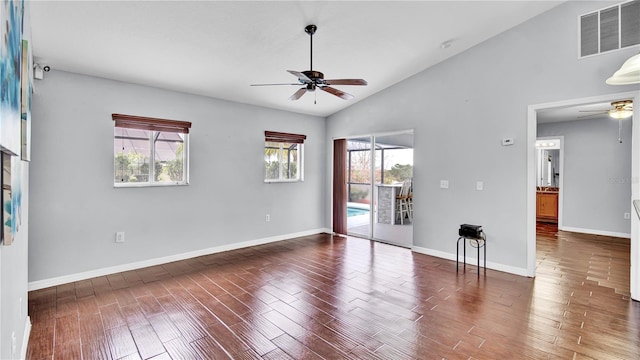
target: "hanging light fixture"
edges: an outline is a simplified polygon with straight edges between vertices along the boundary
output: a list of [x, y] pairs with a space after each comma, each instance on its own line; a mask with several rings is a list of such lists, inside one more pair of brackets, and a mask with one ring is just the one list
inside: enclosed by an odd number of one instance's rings
[[611, 118], [618, 119], [624, 119], [632, 116], [633, 114], [632, 108], [633, 104], [631, 100], [625, 100], [621, 101], [611, 102], [613, 109], [609, 110], [608, 113]]
[[629, 117], [633, 114], [632, 110], [627, 110], [624, 109], [620, 110], [610, 110], [609, 112], [609, 116], [615, 119], [624, 119]]
[[640, 54], [638, 54], [633, 56], [624, 62], [620, 69], [615, 72], [611, 77], [606, 80], [606, 83], [610, 85], [625, 85], [636, 84], [640, 83]]

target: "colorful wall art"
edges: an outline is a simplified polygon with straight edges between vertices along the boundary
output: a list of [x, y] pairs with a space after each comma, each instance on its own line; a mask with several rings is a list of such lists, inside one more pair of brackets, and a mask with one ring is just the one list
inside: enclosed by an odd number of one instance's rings
[[0, 182], [3, 188], [0, 194], [2, 229], [0, 233], [3, 245], [11, 245], [15, 239], [21, 225], [22, 203], [22, 184], [27, 180], [22, 170], [25, 166], [21, 159], [30, 160], [31, 95], [33, 86], [32, 80], [32, 64], [30, 47], [28, 42], [23, 40], [23, 20], [24, 4], [22, 0], [0, 0], [0, 137], [1, 170]]
[[0, 147], [2, 151], [7, 151], [15, 155], [20, 154], [20, 133], [21, 129], [20, 106], [21, 95], [20, 90], [22, 39], [22, 23], [23, 1], [3, 0], [0, 4], [0, 72], [0, 114]]

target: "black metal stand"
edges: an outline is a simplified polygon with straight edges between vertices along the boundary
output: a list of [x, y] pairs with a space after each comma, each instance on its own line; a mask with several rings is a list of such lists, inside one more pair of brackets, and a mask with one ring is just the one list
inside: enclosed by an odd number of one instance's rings
[[459, 245], [461, 238], [463, 241], [463, 269], [466, 273], [466, 242], [467, 238], [470, 242], [476, 242], [477, 246], [471, 245], [477, 248], [477, 255], [478, 275], [479, 278], [480, 274], [480, 248], [484, 248], [484, 270], [486, 275], [486, 237], [482, 231], [479, 237], [468, 237], [460, 236], [457, 241], [456, 264], [456, 272], [458, 272], [459, 264]]

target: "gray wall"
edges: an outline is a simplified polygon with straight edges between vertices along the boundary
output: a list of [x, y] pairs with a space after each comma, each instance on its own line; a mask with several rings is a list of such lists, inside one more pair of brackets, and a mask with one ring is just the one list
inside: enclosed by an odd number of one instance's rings
[[[32, 223], [29, 253], [29, 282], [43, 280], [237, 243], [324, 228], [324, 191], [325, 121], [321, 118], [291, 113], [52, 70], [37, 85], [37, 92], [34, 98], [33, 149], [31, 168], [31, 217]], [[190, 185], [169, 187], [113, 188], [113, 128], [112, 113], [117, 113], [191, 121], [193, 125], [190, 134]], [[265, 184], [263, 160], [264, 130], [282, 131], [306, 134], [305, 151], [305, 182]], [[118, 245], [114, 241], [116, 231], [125, 231], [126, 242]], [[265, 213], [271, 214], [271, 222], [265, 222]]]
[[[27, 309], [29, 226], [30, 217], [29, 210], [29, 163], [18, 160], [15, 156], [13, 162], [14, 166], [12, 176], [19, 176], [18, 172], [21, 172], [22, 204], [21, 219], [20, 226], [11, 246], [0, 245], [0, 359], [18, 358], [23, 348], [26, 344], [24, 340], [25, 332], [28, 326]], [[24, 3], [24, 29], [23, 38], [31, 42], [30, 6], [28, 2]], [[15, 357], [12, 357], [12, 334], [15, 338]], [[18, 165], [22, 170], [17, 170]]]
[[[414, 217], [414, 245], [417, 250], [446, 257], [455, 257], [456, 233], [460, 223], [482, 224], [488, 236], [488, 260], [493, 268], [525, 274], [527, 266], [526, 218], [527, 214], [527, 109], [529, 105], [634, 90], [637, 86], [607, 86], [604, 81], [628, 58], [638, 52], [637, 47], [583, 59], [577, 59], [577, 16], [615, 2], [571, 2], [563, 4], [481, 44], [329, 117], [327, 125], [327, 147], [333, 138], [359, 134], [414, 128]], [[500, 140], [505, 137], [514, 137], [515, 145], [503, 147]], [[450, 180], [450, 189], [439, 189], [440, 179]], [[484, 180], [484, 191], [475, 191], [475, 183]], [[331, 162], [330, 152], [326, 158], [327, 167]], [[327, 191], [329, 195], [331, 183], [327, 182]]]
[[631, 213], [631, 119], [622, 120], [623, 143], [618, 143], [618, 121], [607, 117], [599, 117], [586, 120], [552, 123], [538, 124], [538, 137], [564, 136], [564, 170], [561, 175], [564, 183], [563, 191], [563, 227], [568, 228], [623, 234], [629, 235], [631, 230], [630, 220], [624, 220], [623, 213]]

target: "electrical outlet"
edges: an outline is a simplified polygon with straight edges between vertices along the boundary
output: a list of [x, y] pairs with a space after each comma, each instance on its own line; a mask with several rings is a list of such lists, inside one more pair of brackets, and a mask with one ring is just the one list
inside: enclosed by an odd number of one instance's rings
[[265, 217], [265, 222], [270, 222], [270, 214], [266, 214]]
[[624, 213], [624, 219], [629, 220], [630, 218], [630, 213]]
[[123, 232], [117, 232], [116, 235], [115, 242], [118, 243], [124, 243], [125, 241], [125, 233]]
[[449, 188], [449, 181], [447, 180], [441, 180], [440, 183], [440, 188], [445, 189]]
[[483, 181], [477, 181], [476, 186], [476, 190], [481, 191], [484, 189], [483, 185]]

